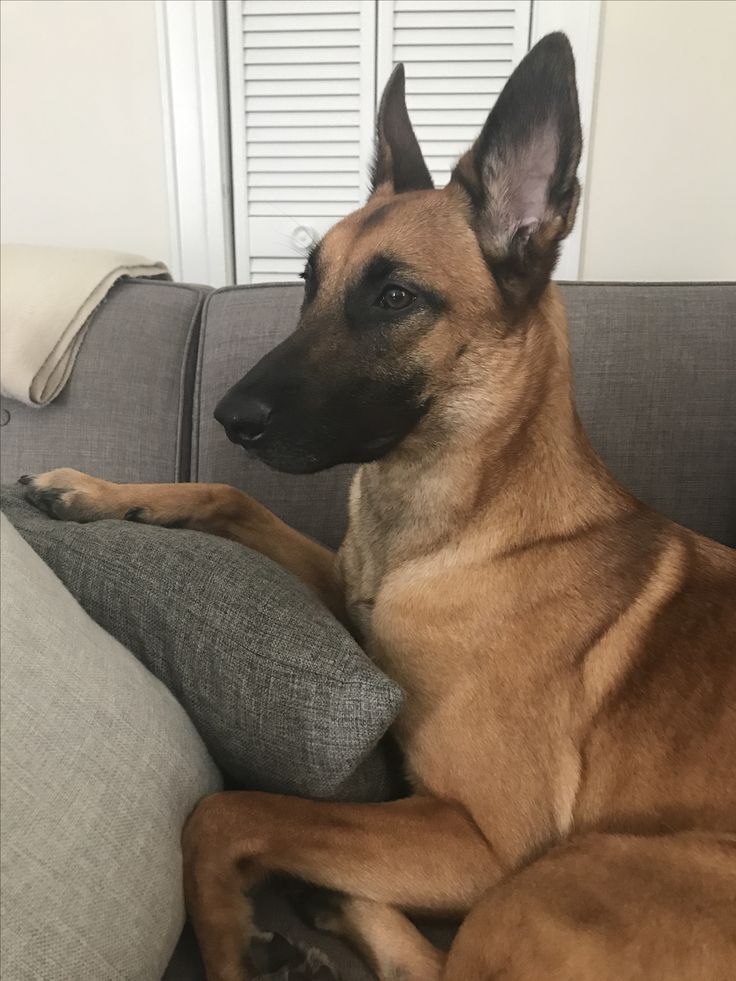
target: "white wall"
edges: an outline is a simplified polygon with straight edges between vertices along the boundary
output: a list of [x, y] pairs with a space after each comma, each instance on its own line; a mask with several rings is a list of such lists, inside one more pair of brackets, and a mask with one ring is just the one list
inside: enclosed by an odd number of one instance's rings
[[608, 0], [603, 11], [597, 104], [595, 108], [583, 246], [583, 279], [679, 280], [736, 279], [736, 57], [736, 2], [723, 0]]
[[125, 250], [168, 261], [170, 252], [165, 160], [154, 3], [148, 0], [2, 0], [1, 9], [2, 56], [1, 235], [3, 241], [84, 246]]

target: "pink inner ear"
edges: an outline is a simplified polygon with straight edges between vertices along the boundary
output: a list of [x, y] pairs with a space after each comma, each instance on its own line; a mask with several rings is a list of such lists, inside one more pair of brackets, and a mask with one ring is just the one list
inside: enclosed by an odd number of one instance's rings
[[558, 153], [558, 140], [556, 131], [552, 125], [548, 124], [543, 127], [534, 130], [529, 141], [521, 147], [510, 153], [506, 166], [508, 166], [509, 212], [516, 229], [528, 230], [528, 235], [543, 221], [547, 208], [550, 182], [557, 163]]

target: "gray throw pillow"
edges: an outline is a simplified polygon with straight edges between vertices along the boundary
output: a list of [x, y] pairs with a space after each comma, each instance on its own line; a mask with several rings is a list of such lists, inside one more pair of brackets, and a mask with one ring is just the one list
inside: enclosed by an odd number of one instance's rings
[[2, 510], [34, 550], [41, 556], [95, 621], [120, 641], [168, 687], [188, 712], [213, 757], [235, 786], [324, 798], [361, 800], [380, 799], [392, 792], [389, 764], [378, 743], [401, 707], [402, 691], [379, 671], [353, 639], [304, 586], [266, 557], [235, 543], [194, 531], [173, 530], [112, 520], [83, 524], [53, 520], [26, 503], [18, 486], [2, 489]]

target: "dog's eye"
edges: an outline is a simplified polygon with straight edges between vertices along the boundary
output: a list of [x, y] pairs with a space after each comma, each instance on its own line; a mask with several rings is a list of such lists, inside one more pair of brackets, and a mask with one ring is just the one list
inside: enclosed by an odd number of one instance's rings
[[378, 299], [377, 304], [385, 309], [396, 310], [403, 310], [412, 304], [416, 298], [414, 294], [403, 288], [395, 284], [389, 284]]
[[299, 274], [299, 278], [302, 278], [306, 283], [313, 278], [313, 271], [311, 266], [308, 262], [303, 271]]

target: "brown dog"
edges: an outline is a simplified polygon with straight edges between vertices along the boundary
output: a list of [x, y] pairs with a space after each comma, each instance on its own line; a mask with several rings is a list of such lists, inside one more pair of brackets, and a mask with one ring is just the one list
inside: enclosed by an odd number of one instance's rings
[[[379, 665], [402, 685], [408, 698], [395, 728], [416, 796], [383, 805], [334, 804], [244, 792], [205, 798], [184, 833], [186, 896], [211, 981], [243, 981], [242, 953], [250, 933], [248, 890], [273, 869], [340, 892], [330, 926], [351, 936], [382, 978], [412, 981], [724, 979], [736, 976], [736, 563], [733, 552], [656, 516], [619, 487], [585, 441], [573, 404], [564, 310], [550, 278], [560, 243], [574, 222], [581, 143], [571, 48], [556, 34], [538, 44], [510, 79], [473, 148], [460, 160], [446, 189], [435, 191], [407, 117], [400, 69], [391, 78], [381, 105], [374, 192], [366, 206], [335, 226], [309, 258], [300, 328], [228, 393], [216, 411], [230, 436], [276, 468], [305, 472], [348, 460], [362, 463], [351, 490], [349, 531], [338, 557], [295, 532], [245, 495], [224, 485], [116, 485], [63, 469], [32, 479], [28, 495], [60, 517], [82, 520], [113, 516], [202, 529], [258, 548], [304, 579], [358, 635]], [[414, 928], [405, 912], [467, 915], [448, 957], [440, 954]]]

